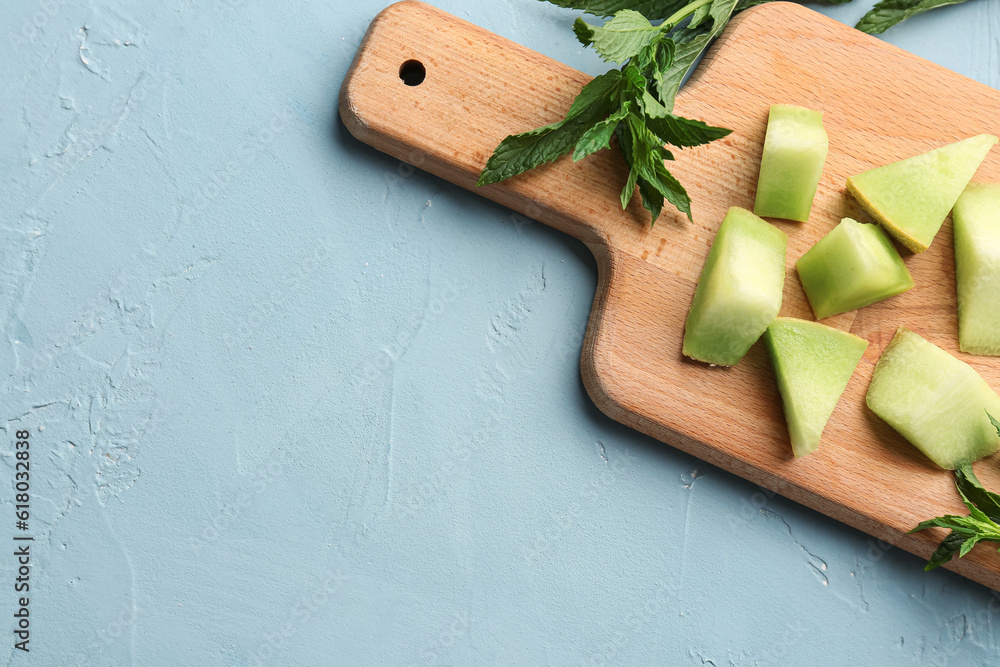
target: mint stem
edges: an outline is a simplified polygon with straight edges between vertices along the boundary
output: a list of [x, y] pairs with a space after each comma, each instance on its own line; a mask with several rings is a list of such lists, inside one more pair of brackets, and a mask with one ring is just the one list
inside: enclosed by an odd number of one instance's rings
[[664, 25], [674, 26], [685, 18], [694, 13], [699, 8], [714, 1], [712, 0], [695, 0], [673, 14], [664, 21]]

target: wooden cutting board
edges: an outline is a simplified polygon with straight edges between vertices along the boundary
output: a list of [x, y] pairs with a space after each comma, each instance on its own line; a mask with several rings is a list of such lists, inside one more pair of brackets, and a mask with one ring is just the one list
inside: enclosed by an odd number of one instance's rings
[[[390, 6], [373, 20], [341, 89], [340, 114], [351, 133], [371, 146], [583, 240], [596, 256], [600, 276], [581, 361], [582, 376], [592, 399], [608, 416], [682, 450], [925, 558], [945, 532], [905, 533], [921, 520], [946, 513], [967, 513], [955, 492], [952, 475], [937, 468], [866, 408], [864, 398], [876, 361], [899, 325], [905, 325], [974, 366], [995, 389], [1000, 389], [1000, 358], [967, 356], [957, 351], [956, 291], [950, 219], [925, 254], [902, 253], [918, 285], [904, 295], [824, 322], [870, 340], [870, 346], [826, 428], [820, 450], [802, 460], [793, 460], [776, 383], [765, 348], [759, 341], [739, 365], [727, 370], [689, 361], [681, 353], [684, 322], [705, 257], [728, 206], [752, 208], [768, 109], [775, 102], [822, 110], [831, 148], [809, 223], [773, 222], [789, 235], [783, 315], [813, 319], [794, 267], [795, 260], [846, 216], [872, 221], [844, 190], [847, 176], [976, 134], [1000, 132], [1000, 93], [796, 4], [779, 2], [745, 11], [731, 22], [677, 99], [677, 113], [734, 129], [730, 136], [703, 147], [681, 151], [670, 167], [691, 194], [695, 223], [666, 208], [654, 228], [636, 196], [624, 212], [618, 202], [627, 171], [617, 151], [604, 151], [576, 164], [566, 158], [503, 183], [476, 189], [473, 184], [494, 147], [506, 136], [559, 120], [589, 76], [425, 4], [411, 0]], [[1000, 556], [983, 544], [949, 568], [1000, 591]], [[1000, 488], [997, 457], [976, 465], [986, 487]], [[992, 151], [976, 179], [1000, 182], [1000, 151]], [[405, 85], [399, 72], [403, 70], [426, 72], [420, 85]]]

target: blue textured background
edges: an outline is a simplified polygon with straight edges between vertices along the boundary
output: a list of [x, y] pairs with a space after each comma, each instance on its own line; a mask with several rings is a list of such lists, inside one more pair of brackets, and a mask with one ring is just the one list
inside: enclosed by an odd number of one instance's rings
[[[0, 73], [0, 326], [2, 462], [11, 477], [14, 430], [32, 429], [33, 543], [31, 654], [12, 649], [14, 558], [0, 557], [1, 658], [15, 665], [561, 665], [565, 664], [792, 665], [993, 665], [998, 659], [1000, 596], [947, 572], [924, 574], [919, 560], [616, 424], [595, 410], [580, 382], [577, 361], [597, 277], [584, 246], [540, 225], [520, 225], [507, 211], [365, 147], [348, 135], [336, 116], [336, 94], [364, 31], [385, 0], [319, 1], [185, 0], [154, 2], [4, 0], [0, 24], [7, 64]], [[1000, 84], [1000, 7], [992, 0], [973, 0], [922, 16], [889, 32], [889, 41], [994, 86]], [[568, 26], [576, 14], [531, 0], [436, 0], [440, 7], [594, 75], [604, 66], [576, 43]], [[852, 24], [873, 3], [858, 1], [821, 10]], [[1, 524], [13, 532], [13, 491], [3, 483]]]

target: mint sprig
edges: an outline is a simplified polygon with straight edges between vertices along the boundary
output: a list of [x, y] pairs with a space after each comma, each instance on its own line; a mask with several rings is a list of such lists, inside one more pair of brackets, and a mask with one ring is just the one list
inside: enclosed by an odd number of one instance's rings
[[[1000, 495], [986, 490], [975, 475], [971, 464], [964, 464], [955, 471], [957, 489], [962, 500], [971, 513], [967, 516], [946, 515], [922, 522], [910, 531], [911, 533], [935, 527], [947, 528], [951, 531], [937, 547], [925, 567], [926, 572], [935, 569], [957, 557], [964, 557], [979, 542], [1000, 543]], [[1000, 436], [1000, 423], [993, 416], [988, 414], [990, 420]]]
[[[665, 145], [681, 148], [701, 145], [730, 134], [731, 130], [672, 114], [674, 97], [683, 77], [702, 49], [690, 41], [679, 45], [670, 34], [687, 18], [689, 29], [702, 30], [694, 41], [704, 38], [705, 44], [715, 33], [714, 26], [724, 26], [738, 0], [695, 0], [684, 3], [659, 3], [659, 11], [680, 5], [660, 26], [654, 26], [639, 11], [618, 8], [611, 19], [598, 27], [578, 18], [573, 30], [583, 45], [592, 47], [606, 60], [621, 65], [585, 84], [562, 121], [531, 131], [506, 137], [494, 151], [478, 179], [477, 186], [499, 182], [572, 152], [574, 162], [611, 146], [614, 137], [630, 170], [621, 193], [621, 206], [626, 207], [637, 187], [654, 224], [667, 201], [692, 219], [690, 197], [663, 162], [675, 159]], [[596, 11], [606, 11], [594, 5], [587, 5]]]

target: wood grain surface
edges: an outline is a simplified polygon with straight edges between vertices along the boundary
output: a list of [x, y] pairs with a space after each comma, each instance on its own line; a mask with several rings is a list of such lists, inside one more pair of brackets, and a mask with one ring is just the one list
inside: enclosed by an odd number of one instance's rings
[[[636, 196], [624, 212], [617, 201], [627, 173], [616, 151], [604, 151], [576, 164], [567, 158], [497, 185], [475, 189], [474, 182], [492, 150], [505, 136], [559, 120], [589, 76], [425, 4], [409, 0], [387, 7], [372, 23], [341, 89], [340, 114], [352, 134], [378, 149], [583, 240], [598, 259], [599, 282], [581, 360], [583, 380], [597, 406], [614, 419], [922, 557], [928, 557], [944, 531], [905, 534], [921, 520], [945, 513], [967, 513], [954, 490], [952, 474], [938, 469], [866, 408], [864, 398], [876, 361], [899, 325], [905, 325], [974, 366], [994, 389], [1000, 389], [1000, 359], [958, 353], [952, 230], [950, 218], [927, 253], [902, 253], [918, 285], [906, 294], [824, 322], [868, 339], [871, 344], [827, 426], [818, 452], [797, 461], [792, 456], [779, 395], [765, 348], [759, 341], [739, 365], [728, 370], [690, 361], [680, 355], [684, 322], [710, 244], [728, 206], [752, 208], [768, 110], [776, 102], [822, 110], [831, 148], [809, 223], [771, 221], [789, 235], [783, 315], [813, 319], [793, 263], [845, 216], [872, 222], [844, 189], [849, 175], [976, 134], [1000, 132], [1000, 93], [798, 5], [779, 1], [742, 12], [719, 38], [677, 100], [676, 112], [735, 130], [730, 136], [706, 146], [681, 151], [670, 168], [691, 193], [695, 223], [666, 208], [654, 228]], [[967, 557], [947, 567], [1000, 591], [1000, 556], [982, 544]], [[425, 65], [425, 81], [407, 87], [399, 77], [400, 65], [411, 58]], [[1000, 182], [1000, 151], [991, 152], [975, 179]], [[997, 457], [976, 465], [986, 486], [1000, 488]]]

